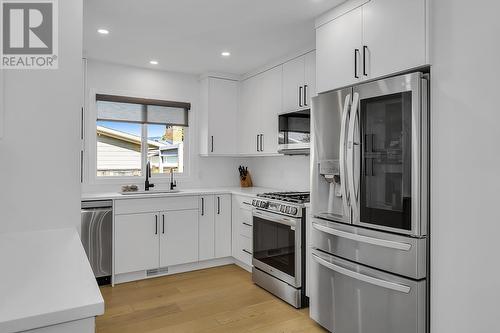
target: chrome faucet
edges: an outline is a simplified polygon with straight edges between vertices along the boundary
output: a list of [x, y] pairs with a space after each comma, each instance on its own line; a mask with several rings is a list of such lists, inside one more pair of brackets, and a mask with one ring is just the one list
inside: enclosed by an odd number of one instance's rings
[[175, 180], [174, 179], [174, 173], [172, 169], [170, 171], [171, 176], [170, 185], [170, 189], [171, 191], [174, 190], [175, 187], [177, 187], [177, 184]]
[[151, 177], [151, 165], [149, 161], [148, 162], [146, 168], [146, 174], [145, 187], [145, 191], [149, 191], [149, 189], [154, 187], [155, 185], [149, 182], [149, 178]]

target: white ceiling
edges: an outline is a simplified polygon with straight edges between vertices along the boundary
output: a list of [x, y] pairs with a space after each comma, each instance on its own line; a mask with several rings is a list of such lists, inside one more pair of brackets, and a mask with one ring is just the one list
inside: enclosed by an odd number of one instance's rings
[[[135, 66], [199, 74], [209, 71], [243, 74], [303, 48], [314, 44], [314, 18], [345, 0], [140, 0], [84, 0], [84, 54], [89, 58]], [[96, 32], [98, 28], [110, 29], [110, 35], [101, 35]], [[228, 58], [224, 58], [219, 54], [224, 50], [230, 51], [232, 55]], [[159, 65], [155, 66], [148, 64], [151, 59], [159, 60]]]

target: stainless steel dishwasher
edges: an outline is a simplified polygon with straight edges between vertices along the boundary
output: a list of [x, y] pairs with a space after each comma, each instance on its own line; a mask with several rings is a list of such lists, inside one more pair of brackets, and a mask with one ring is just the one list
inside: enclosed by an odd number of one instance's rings
[[96, 278], [99, 285], [111, 284], [112, 264], [112, 201], [84, 201], [81, 205], [81, 237], [82, 243]]

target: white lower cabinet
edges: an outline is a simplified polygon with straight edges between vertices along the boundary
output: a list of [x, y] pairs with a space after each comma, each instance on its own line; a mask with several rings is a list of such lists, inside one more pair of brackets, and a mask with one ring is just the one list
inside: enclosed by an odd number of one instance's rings
[[206, 260], [231, 256], [231, 195], [226, 194], [222, 195], [208, 195], [200, 197], [199, 236], [199, 260]]
[[125, 273], [149, 269], [158, 267], [159, 263], [159, 227], [158, 223], [159, 215], [156, 211], [155, 213], [129, 214], [115, 216], [115, 245], [115, 257], [114, 255], [115, 274]]
[[[198, 208], [196, 204], [198, 196], [187, 196], [183, 197], [131, 199], [117, 201], [114, 206], [114, 274], [122, 274], [149, 270], [174, 265], [190, 263], [198, 261], [198, 235], [199, 231], [198, 218]], [[145, 209], [154, 211], [144, 213]]]
[[231, 239], [232, 237], [231, 232], [232, 228], [231, 223], [232, 208], [231, 195], [229, 194], [225, 194], [221, 195], [215, 195], [215, 203], [216, 207], [215, 212], [215, 257], [219, 258], [231, 256]]
[[250, 268], [252, 265], [253, 238], [252, 227], [252, 204], [251, 206], [252, 199], [251, 197], [239, 196], [233, 195], [232, 218], [232, 228], [233, 240], [232, 253], [233, 257]]
[[198, 210], [181, 210], [179, 211], [170, 211], [161, 213], [162, 220], [162, 224], [160, 236], [160, 267], [171, 266], [181, 264], [190, 263], [198, 261], [198, 234], [199, 230], [198, 223]]
[[199, 211], [199, 260], [207, 260], [215, 258], [215, 225], [214, 212], [215, 210], [214, 195], [207, 195], [203, 196], [200, 196]]

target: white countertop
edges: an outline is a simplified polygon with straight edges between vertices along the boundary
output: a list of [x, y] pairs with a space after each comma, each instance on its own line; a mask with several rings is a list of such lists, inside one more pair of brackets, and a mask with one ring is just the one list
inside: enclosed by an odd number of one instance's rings
[[226, 193], [228, 194], [243, 195], [253, 197], [260, 193], [271, 192], [275, 192], [279, 190], [269, 188], [257, 187], [244, 188], [238, 187], [217, 187], [213, 188], [187, 189], [180, 189], [180, 192], [172, 193], [155, 193], [152, 189], [152, 193], [144, 194], [133, 194], [123, 195], [117, 192], [101, 193], [86, 193], [82, 194], [82, 201], [110, 200], [154, 197], [175, 196], [207, 195], [210, 194], [222, 194]]
[[50, 230], [16, 233], [0, 234], [0, 332], [5, 333], [22, 331], [96, 316], [104, 313], [104, 302], [98, 287], [78, 234], [75, 229], [56, 229]]

